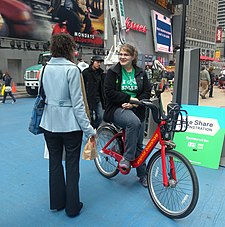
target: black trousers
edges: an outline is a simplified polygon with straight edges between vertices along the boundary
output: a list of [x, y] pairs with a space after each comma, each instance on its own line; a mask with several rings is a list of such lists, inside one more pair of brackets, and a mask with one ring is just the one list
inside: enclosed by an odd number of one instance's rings
[[[44, 135], [49, 152], [49, 178], [50, 200], [50, 209], [60, 209], [65, 208], [66, 213], [70, 215], [74, 215], [78, 213], [80, 209], [79, 184], [79, 175], [80, 177], [79, 168], [80, 152], [81, 148], [83, 131], [77, 131], [66, 133], [54, 133], [46, 131], [45, 130]], [[65, 147], [66, 154], [65, 167], [66, 171], [66, 175], [64, 177], [64, 169], [62, 163], [63, 144]]]
[[6, 103], [5, 102], [7, 95], [11, 96], [11, 98], [12, 98], [14, 102], [16, 102], [15, 98], [12, 93], [13, 92], [4, 92], [4, 95], [2, 103]]

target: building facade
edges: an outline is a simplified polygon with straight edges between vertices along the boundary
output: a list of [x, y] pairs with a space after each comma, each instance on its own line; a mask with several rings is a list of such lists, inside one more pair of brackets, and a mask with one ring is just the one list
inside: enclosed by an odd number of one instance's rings
[[221, 35], [221, 40], [220, 38], [217, 42], [217, 50], [220, 56], [220, 59], [224, 60], [225, 58], [225, 0], [219, 0], [218, 5], [218, 13], [217, 15], [218, 29], [220, 31]]
[[[50, 0], [3, 0], [5, 3], [1, 9], [0, 20], [0, 57], [1, 55], [0, 68], [3, 72], [8, 70], [17, 84], [23, 84], [24, 80], [23, 76], [26, 68], [33, 65], [37, 64], [39, 54], [49, 48], [49, 42], [55, 26], [58, 22], [54, 15], [48, 12]], [[139, 65], [144, 66], [151, 63], [155, 59], [159, 59], [164, 65], [168, 65], [173, 51], [172, 38], [172, 32], [170, 29], [170, 20], [173, 7], [170, 0], [123, 0], [127, 26], [126, 39], [127, 42], [137, 47], [139, 54]], [[87, 13], [80, 16], [82, 27], [80, 31], [73, 32], [75, 41], [78, 43], [77, 47], [79, 52], [79, 56], [88, 62], [93, 55], [98, 54], [104, 55], [111, 47], [114, 41], [108, 6], [108, 0], [80, 0], [79, 5]], [[18, 16], [25, 20], [20, 22], [20, 26], [17, 26]], [[8, 17], [7, 11], [17, 12]], [[156, 27], [158, 20], [163, 27]], [[88, 7], [92, 9], [87, 12]], [[153, 15], [153, 10], [155, 13], [155, 18]], [[88, 24], [91, 25], [88, 30]], [[89, 23], [85, 22], [89, 19]], [[156, 43], [157, 36], [159, 38]]]
[[205, 56], [210, 58], [214, 58], [216, 49], [216, 42], [215, 42], [217, 23], [217, 18], [218, 0], [192, 0], [190, 4], [187, 8], [186, 34], [186, 48], [196, 48], [196, 47], [200, 48], [200, 55]]

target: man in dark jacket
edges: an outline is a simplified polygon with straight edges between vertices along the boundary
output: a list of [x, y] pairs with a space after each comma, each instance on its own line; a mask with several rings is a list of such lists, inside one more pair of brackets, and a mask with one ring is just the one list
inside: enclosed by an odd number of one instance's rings
[[91, 123], [94, 128], [98, 128], [101, 123], [103, 118], [104, 100], [104, 89], [103, 91], [104, 75], [105, 75], [103, 69], [100, 68], [101, 64], [104, 60], [99, 56], [93, 56], [91, 60], [91, 63], [89, 67], [82, 72], [86, 91], [87, 99], [90, 111], [91, 117]]

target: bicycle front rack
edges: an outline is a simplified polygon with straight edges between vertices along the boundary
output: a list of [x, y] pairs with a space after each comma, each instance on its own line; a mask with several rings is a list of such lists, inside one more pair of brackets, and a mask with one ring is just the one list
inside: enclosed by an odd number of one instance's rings
[[179, 105], [175, 103], [171, 103], [167, 105], [167, 112], [166, 127], [166, 131], [169, 132], [184, 132], [187, 130], [188, 122], [188, 114], [186, 110], [181, 110]]

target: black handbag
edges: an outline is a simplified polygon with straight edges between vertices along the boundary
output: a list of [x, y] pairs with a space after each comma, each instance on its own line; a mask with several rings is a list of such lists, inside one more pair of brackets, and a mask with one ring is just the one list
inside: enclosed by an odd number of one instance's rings
[[45, 98], [46, 98], [44, 90], [42, 81], [45, 67], [45, 65], [42, 71], [40, 83], [40, 86], [37, 97], [36, 97], [34, 105], [32, 112], [31, 119], [29, 124], [29, 128], [28, 128], [31, 133], [35, 135], [42, 134], [44, 131], [44, 129], [39, 126], [40, 124], [44, 109], [45, 105]]

